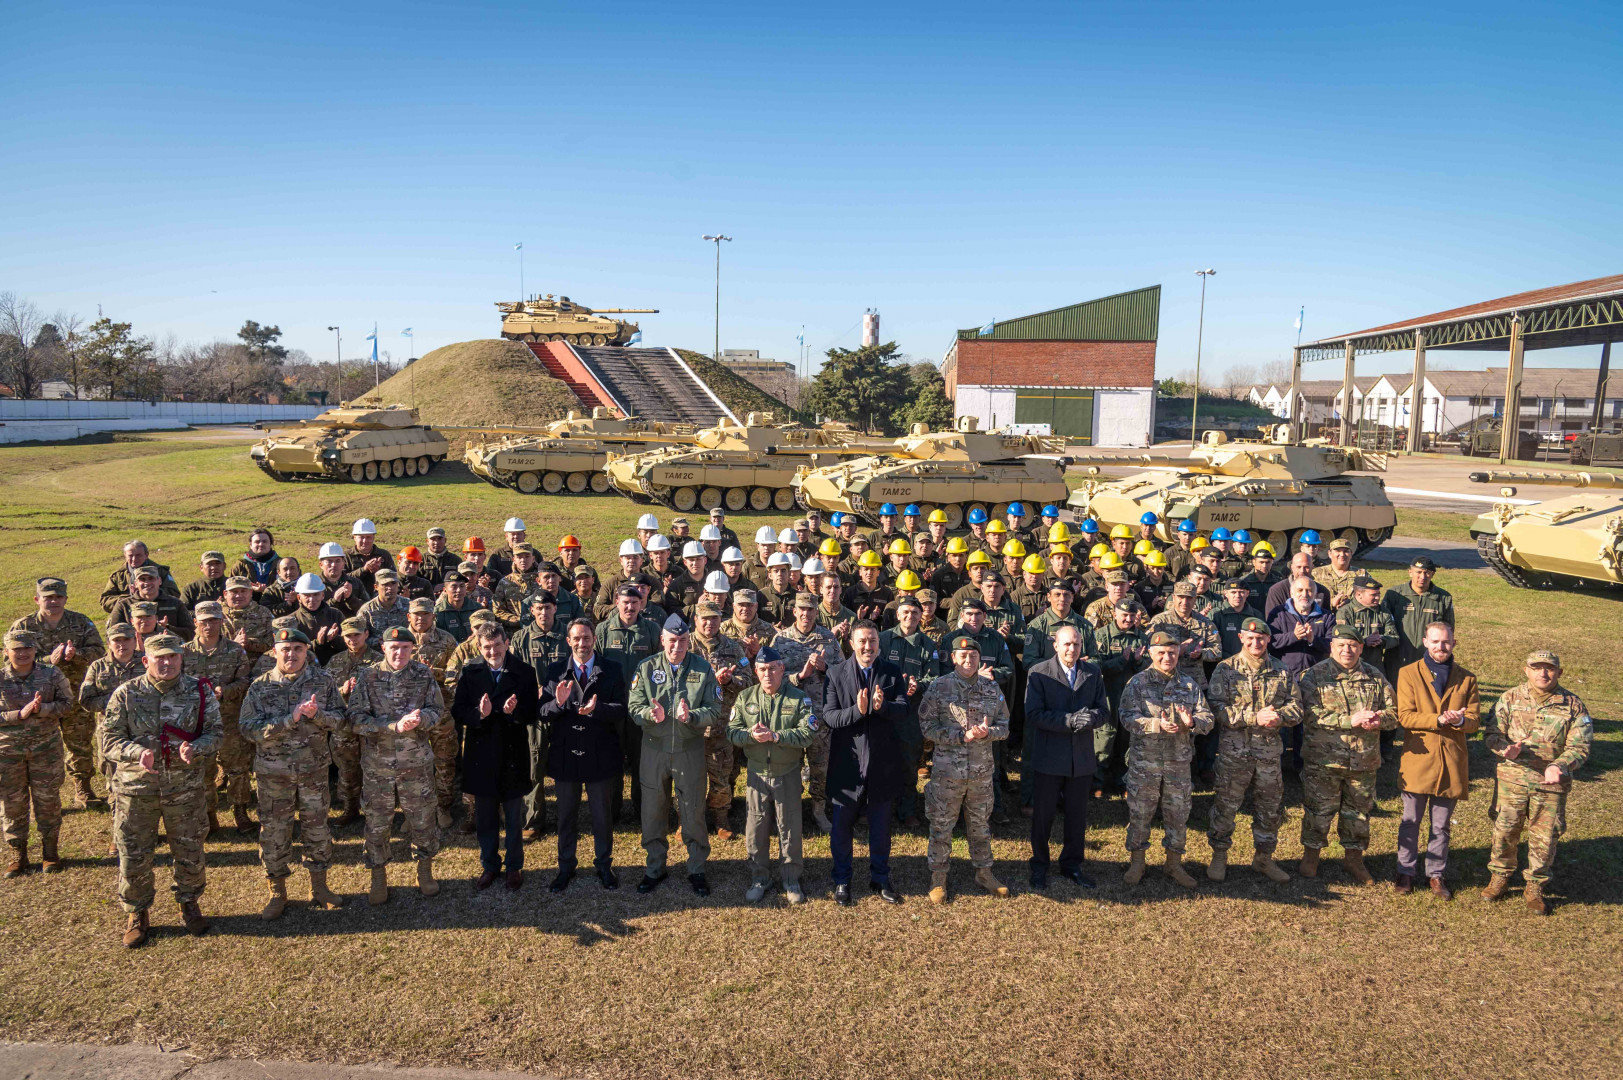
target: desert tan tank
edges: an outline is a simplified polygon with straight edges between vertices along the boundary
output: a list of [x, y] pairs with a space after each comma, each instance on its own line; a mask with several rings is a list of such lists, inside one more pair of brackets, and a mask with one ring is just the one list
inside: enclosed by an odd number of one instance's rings
[[463, 460], [471, 472], [492, 484], [526, 493], [608, 493], [611, 486], [603, 470], [610, 454], [631, 455], [656, 446], [691, 445], [697, 435], [692, 424], [617, 419], [602, 407], [595, 407], [589, 417], [575, 411], [539, 430], [496, 429], [468, 444]]
[[631, 313], [657, 313], [659, 309], [593, 309], [572, 301], [569, 297], [547, 294], [544, 298], [515, 302], [497, 302], [496, 306], [503, 313], [501, 334], [503, 338], [529, 342], [562, 341], [572, 345], [595, 346], [623, 346], [639, 331], [638, 324], [604, 316]]
[[1009, 502], [1021, 501], [1034, 509], [1066, 497], [1062, 438], [979, 431], [976, 416], [960, 417], [955, 430], [931, 433], [920, 423], [880, 454], [826, 467], [805, 470], [795, 479], [796, 497], [803, 507], [853, 513], [877, 525], [879, 508], [886, 503], [917, 503], [925, 516], [938, 507], [946, 513], [948, 530], [959, 529], [969, 511], [978, 508], [1000, 521]]
[[276, 481], [324, 478], [357, 482], [414, 476], [427, 473], [449, 453], [449, 443], [441, 433], [419, 422], [417, 411], [397, 404], [384, 408], [353, 407], [347, 402], [293, 428], [277, 429], [250, 449], [251, 460]]
[[775, 424], [770, 413], [748, 413], [744, 426], [724, 422], [697, 432], [693, 446], [678, 446], [610, 459], [605, 471], [615, 489], [638, 503], [658, 502], [683, 512], [722, 506], [731, 511], [793, 510], [794, 504], [792, 481], [801, 465], [819, 466], [858, 455], [871, 454], [889, 440], [863, 440], [858, 432], [843, 428], [809, 428]]
[[1502, 487], [1501, 494], [1506, 500], [1476, 519], [1470, 531], [1485, 562], [1510, 584], [1521, 588], [1563, 588], [1586, 582], [1617, 584], [1623, 581], [1623, 476], [1613, 473], [1494, 471], [1469, 474], [1473, 482], [1585, 489], [1564, 493], [1531, 505], [1513, 504], [1517, 487]]
[[[1093, 517], [1104, 531], [1119, 523], [1137, 528], [1145, 511], [1158, 515], [1157, 535], [1170, 544], [1181, 521], [1192, 518], [1199, 531], [1247, 529], [1256, 539], [1267, 539], [1277, 551], [1294, 550], [1301, 532], [1314, 529], [1326, 540], [1344, 538], [1353, 541], [1360, 556], [1391, 537], [1397, 516], [1380, 477], [1346, 475], [1354, 471], [1385, 471], [1387, 455], [1349, 447], [1333, 447], [1319, 439], [1291, 445], [1286, 424], [1268, 430], [1269, 440], [1229, 440], [1222, 432], [1207, 432], [1201, 444], [1185, 454], [1142, 454], [1129, 458], [1077, 455], [1071, 462], [1089, 467], [1090, 478], [1073, 491], [1066, 502], [1078, 518]], [[1100, 476], [1100, 466], [1146, 465], [1149, 470], [1113, 480]]]

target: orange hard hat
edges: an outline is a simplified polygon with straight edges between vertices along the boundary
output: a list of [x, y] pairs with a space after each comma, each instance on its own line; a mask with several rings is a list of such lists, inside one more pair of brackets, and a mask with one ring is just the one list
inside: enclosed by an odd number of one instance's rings
[[572, 535], [565, 535], [560, 541], [558, 546], [559, 550], [570, 549], [578, 549], [582, 546], [578, 539]]
[[466, 539], [463, 546], [463, 552], [466, 553], [478, 552], [483, 553], [486, 549], [482, 538], [475, 536]]
[[416, 546], [407, 546], [399, 552], [399, 557], [401, 561], [414, 561], [420, 563], [424, 560], [420, 551]]

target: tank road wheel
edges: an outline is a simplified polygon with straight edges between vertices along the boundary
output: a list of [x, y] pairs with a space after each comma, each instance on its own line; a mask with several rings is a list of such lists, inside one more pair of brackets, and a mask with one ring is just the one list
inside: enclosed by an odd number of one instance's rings
[[565, 481], [566, 487], [570, 493], [578, 494], [586, 491], [589, 483], [588, 474], [581, 472], [574, 472], [567, 475]]
[[724, 497], [726, 509], [730, 512], [740, 512], [749, 504], [750, 494], [748, 488], [733, 488], [727, 490]]
[[598, 334], [593, 336], [592, 345], [600, 347], [607, 345], [608, 339], [606, 335]]
[[580, 344], [579, 337], [573, 334], [565, 335], [564, 341], [571, 346]]
[[547, 471], [540, 476], [541, 489], [548, 494], [556, 494], [563, 490], [564, 480], [562, 474], [552, 471]]
[[364, 470], [365, 480], [372, 481], [377, 479], [379, 474], [378, 466], [377, 462], [374, 461], [365, 463]]
[[706, 487], [699, 492], [699, 505], [707, 511], [721, 505], [723, 500], [723, 494], [720, 488]]
[[367, 479], [364, 465], [359, 464], [355, 464], [349, 467], [348, 473], [350, 480], [354, 482], [361, 482]]
[[610, 482], [608, 476], [601, 472], [595, 472], [590, 475], [589, 480], [589, 485], [592, 492], [599, 494], [607, 493], [610, 489]]
[[957, 531], [963, 527], [965, 514], [963, 506], [956, 504], [948, 504], [941, 507], [947, 518], [946, 527], [949, 532]]
[[[700, 501], [699, 493], [695, 489], [688, 487], [675, 489], [672, 495], [671, 503], [674, 508], [684, 513], [691, 512]], [[716, 489], [706, 489], [707, 495]]]
[[417, 459], [413, 458], [406, 458], [404, 462], [405, 475], [408, 477], [413, 477], [417, 475]]
[[935, 504], [927, 503], [919, 503], [920, 519], [920, 526], [921, 530], [927, 530], [927, 525], [930, 514], [937, 508]]
[[1008, 503], [1000, 502], [994, 504], [988, 511], [989, 517], [989, 521], [1005, 521]]
[[763, 487], [757, 487], [749, 490], [749, 504], [752, 509], [758, 512], [764, 512], [772, 506], [773, 493], [771, 489]]
[[394, 459], [390, 464], [390, 469], [393, 477], [397, 479], [402, 478], [406, 475], [405, 463], [404, 459]]
[[430, 471], [432, 464], [431, 460], [425, 456], [421, 456], [416, 459], [416, 469], [418, 475], [427, 475]]
[[541, 483], [540, 477], [534, 472], [521, 472], [515, 478], [514, 485], [519, 492], [526, 494], [534, 494], [540, 489]]
[[796, 494], [792, 488], [781, 488], [774, 490], [772, 500], [774, 508], [781, 512], [787, 512], [793, 510], [796, 504]]

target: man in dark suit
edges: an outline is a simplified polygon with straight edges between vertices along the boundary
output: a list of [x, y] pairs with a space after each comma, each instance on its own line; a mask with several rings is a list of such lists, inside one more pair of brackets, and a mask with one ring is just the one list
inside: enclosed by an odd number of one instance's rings
[[1034, 666], [1028, 673], [1025, 698], [1025, 721], [1033, 726], [1031, 754], [1026, 766], [1035, 772], [1034, 803], [1031, 838], [1030, 884], [1039, 889], [1046, 885], [1049, 862], [1049, 836], [1062, 796], [1065, 808], [1059, 864], [1061, 874], [1083, 888], [1095, 888], [1095, 882], [1082, 871], [1088, 800], [1097, 766], [1095, 731], [1109, 724], [1110, 712], [1101, 669], [1082, 658], [1081, 632], [1076, 626], [1062, 625], [1053, 637], [1054, 656]]
[[906, 682], [897, 666], [880, 659], [879, 628], [868, 619], [856, 622], [849, 635], [852, 657], [828, 669], [817, 722], [831, 729], [827, 783], [833, 826], [830, 837], [836, 902], [850, 907], [854, 825], [865, 804], [869, 818], [870, 888], [889, 904], [903, 902], [890, 884], [889, 865], [892, 803], [903, 787], [904, 756], [897, 728], [907, 714]]
[[483, 870], [475, 886], [481, 890], [489, 888], [503, 868], [498, 842], [501, 828], [506, 830], [505, 860], [506, 888], [516, 891], [522, 886], [524, 797], [531, 787], [528, 728], [538, 720], [538, 686], [535, 671], [509, 652], [506, 630], [500, 623], [486, 623], [476, 632], [480, 657], [462, 666], [451, 713], [462, 734], [463, 790], [474, 797], [474, 816]]
[[540, 718], [552, 729], [545, 771], [554, 780], [558, 811], [558, 873], [549, 890], [562, 893], [573, 879], [577, 865], [578, 811], [583, 789], [588, 799], [594, 842], [594, 865], [605, 890], [619, 887], [612, 865], [613, 804], [620, 791], [622, 760], [619, 733], [627, 717], [627, 687], [619, 665], [596, 654], [596, 629], [588, 618], [576, 618], [566, 630], [570, 656], [549, 666], [541, 696]]

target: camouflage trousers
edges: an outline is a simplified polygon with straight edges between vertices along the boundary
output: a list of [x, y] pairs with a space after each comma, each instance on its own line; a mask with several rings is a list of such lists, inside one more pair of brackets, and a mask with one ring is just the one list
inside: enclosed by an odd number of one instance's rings
[[90, 779], [96, 774], [95, 745], [95, 718], [86, 710], [77, 707], [61, 718], [62, 736], [66, 753], [66, 770], [75, 780], [89, 786]]
[[[432, 784], [438, 808], [450, 812], [457, 802], [456, 763], [459, 746], [456, 726], [449, 721], [429, 730], [429, 741], [434, 753]], [[472, 802], [471, 797], [467, 802], [471, 810]]]
[[361, 798], [362, 811], [365, 816], [365, 853], [367, 867], [372, 868], [385, 866], [390, 860], [390, 835], [395, 804], [397, 799], [404, 818], [404, 834], [410, 845], [413, 857], [419, 860], [432, 858], [440, 848], [440, 836], [436, 819], [435, 775], [438, 761], [434, 765], [397, 769], [363, 767]]
[[355, 804], [360, 799], [362, 787], [362, 777], [360, 761], [361, 745], [358, 736], [351, 733], [335, 733], [328, 736], [330, 754], [337, 771], [336, 794], [332, 801], [345, 808]]
[[153, 861], [160, 820], [164, 828], [172, 860], [173, 894], [177, 903], [196, 901], [203, 893], [206, 882], [204, 844], [208, 829], [205, 786], [201, 785], [172, 792], [145, 791], [115, 794], [115, 839], [119, 860], [118, 898], [126, 913], [142, 912], [151, 906], [155, 892]]
[[1369, 816], [1375, 802], [1377, 771], [1355, 771], [1306, 762], [1302, 772], [1304, 812], [1301, 835], [1303, 848], [1317, 850], [1326, 847], [1332, 822], [1336, 823], [1341, 847], [1350, 852], [1361, 852], [1367, 848], [1369, 837]]
[[993, 773], [973, 777], [944, 777], [937, 774], [932, 776], [925, 790], [926, 813], [929, 821], [928, 866], [932, 873], [943, 873], [948, 870], [952, 847], [952, 833], [962, 811], [966, 827], [966, 834], [971, 864], [976, 869], [991, 868], [993, 861], [989, 820], [994, 802]]
[[830, 754], [831, 730], [819, 725], [806, 751], [805, 764], [802, 771], [808, 796], [815, 806], [825, 805], [826, 800], [827, 775]]
[[42, 838], [55, 840], [62, 821], [61, 788], [65, 780], [64, 745], [59, 729], [50, 728], [0, 736], [0, 820], [5, 840], [13, 846], [26, 843], [29, 834], [30, 804]]
[[1518, 864], [1518, 846], [1525, 831], [1528, 847], [1528, 865], [1524, 876], [1528, 882], [1546, 883], [1550, 880], [1558, 839], [1565, 831], [1565, 793], [1530, 787], [1513, 786], [1500, 782], [1498, 790], [1498, 815], [1494, 824], [1489, 868], [1492, 873], [1514, 874]]
[[1148, 849], [1152, 823], [1159, 807], [1164, 831], [1163, 845], [1166, 850], [1180, 854], [1186, 849], [1186, 826], [1191, 807], [1192, 785], [1188, 762], [1154, 762], [1135, 760], [1130, 754], [1126, 782], [1126, 803], [1130, 814], [1125, 846], [1130, 853]]
[[1282, 771], [1279, 755], [1271, 753], [1264, 758], [1219, 755], [1216, 762], [1215, 796], [1209, 819], [1208, 840], [1214, 852], [1231, 848], [1237, 815], [1248, 789], [1253, 789], [1252, 830], [1253, 845], [1257, 854], [1269, 854], [1276, 848], [1278, 830], [1283, 820], [1283, 788]]
[[288, 878], [292, 859], [292, 829], [296, 812], [304, 854], [303, 864], [312, 870], [326, 870], [331, 863], [332, 843], [328, 822], [330, 801], [326, 769], [304, 776], [272, 774], [259, 776], [260, 858], [268, 879]]
[[[705, 736], [705, 750], [708, 782], [707, 809], [724, 814], [731, 810], [737, 776], [742, 770], [742, 753], [735, 753], [735, 749], [723, 730], [721, 734]], [[724, 820], [718, 824], [726, 825]]]
[[250, 802], [252, 795], [252, 773], [255, 757], [255, 745], [242, 736], [235, 721], [227, 721], [224, 725], [223, 741], [218, 754], [218, 765], [223, 772], [227, 798], [233, 806], [245, 806]]

